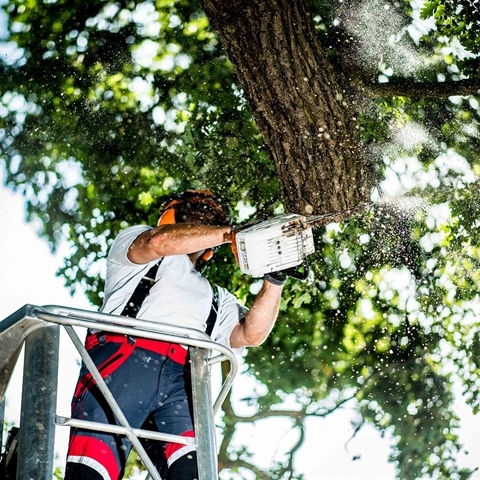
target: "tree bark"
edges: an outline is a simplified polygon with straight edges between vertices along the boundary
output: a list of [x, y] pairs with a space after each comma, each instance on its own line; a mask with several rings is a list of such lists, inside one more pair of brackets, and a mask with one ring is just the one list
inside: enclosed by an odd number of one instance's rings
[[330, 221], [344, 220], [363, 210], [371, 197], [366, 165], [363, 155], [358, 125], [353, 106], [342, 89], [331, 64], [318, 39], [304, 0], [201, 0], [201, 5], [233, 65], [266, 146], [276, 167], [286, 211], [304, 214], [336, 214]]

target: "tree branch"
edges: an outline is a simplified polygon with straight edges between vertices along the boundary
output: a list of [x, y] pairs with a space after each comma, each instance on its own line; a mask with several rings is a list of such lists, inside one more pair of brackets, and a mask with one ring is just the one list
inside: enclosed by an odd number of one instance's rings
[[[357, 394], [360, 389], [357, 389], [355, 393], [352, 394], [352, 395], [341, 400], [336, 403], [335, 406], [329, 409], [323, 409], [321, 412], [319, 408], [314, 412], [310, 413], [305, 416], [308, 416], [325, 417], [332, 413], [336, 410], [338, 409], [344, 404], [356, 397]], [[366, 384], [368, 382], [368, 378], [367, 380]]]
[[361, 421], [357, 426], [356, 424], [355, 429], [351, 436], [346, 442], [344, 446], [345, 450], [347, 451], [348, 444], [355, 438], [357, 434], [361, 429], [365, 423], [363, 416]]
[[480, 80], [476, 79], [467, 79], [463, 80], [446, 82], [418, 82], [407, 80], [399, 80], [386, 83], [371, 84], [363, 86], [363, 93], [370, 98], [378, 98], [390, 96], [420, 97], [439, 98], [457, 95], [464, 96], [477, 94], [480, 89]]
[[[377, 372], [373, 372], [366, 380], [363, 387], [359, 388], [351, 395], [340, 400], [331, 408], [318, 408], [313, 411], [307, 412], [308, 405], [299, 410], [280, 409], [276, 410], [271, 409], [261, 410], [250, 416], [240, 416], [236, 414], [231, 403], [230, 394], [227, 398], [222, 407], [226, 415], [225, 423], [224, 436], [220, 450], [219, 459], [219, 471], [224, 469], [241, 468], [249, 469], [256, 474], [256, 478], [263, 479], [270, 479], [271, 477], [255, 465], [241, 458], [232, 459], [228, 454], [227, 449], [236, 430], [237, 423], [253, 423], [256, 421], [273, 417], [286, 416], [293, 419], [295, 424], [293, 428], [299, 428], [300, 432], [299, 438], [288, 454], [288, 462], [286, 467], [282, 469], [284, 474], [293, 470], [293, 459], [296, 452], [300, 449], [303, 444], [305, 439], [304, 420], [308, 417], [326, 417], [346, 403], [356, 397], [361, 388], [365, 388], [365, 385], [377, 376]], [[362, 423], [355, 432], [353, 437], [364, 423]]]
[[308, 414], [303, 410], [276, 410], [268, 409], [266, 410], [261, 410], [252, 415], [246, 416], [240, 416], [234, 415], [231, 419], [232, 421], [242, 423], [252, 423], [261, 420], [273, 417], [281, 416], [285, 416], [294, 419], [302, 419]]
[[296, 428], [297, 427], [298, 427], [300, 434], [298, 440], [291, 450], [290, 451], [288, 455], [288, 458], [287, 471], [293, 472], [294, 471], [293, 464], [293, 460], [296, 453], [301, 447], [303, 444], [305, 440], [305, 429], [303, 421], [301, 422], [297, 422]]
[[223, 468], [230, 469], [244, 468], [250, 470], [255, 474], [255, 478], [262, 480], [271, 480], [272, 477], [267, 474], [259, 468], [253, 464], [244, 460], [244, 459], [239, 458], [235, 460], [228, 460], [223, 464]]
[[317, 409], [312, 412], [307, 412], [306, 409], [297, 410], [279, 409], [270, 409], [260, 410], [251, 415], [245, 416], [236, 415], [230, 403], [229, 406], [228, 414], [229, 420], [233, 423], [252, 423], [261, 420], [273, 417], [285, 416], [294, 419], [297, 424], [303, 421], [307, 417], [311, 416], [316, 417], [325, 417], [332, 413], [346, 403], [356, 397], [358, 390], [350, 396], [346, 397], [339, 401], [331, 408]]

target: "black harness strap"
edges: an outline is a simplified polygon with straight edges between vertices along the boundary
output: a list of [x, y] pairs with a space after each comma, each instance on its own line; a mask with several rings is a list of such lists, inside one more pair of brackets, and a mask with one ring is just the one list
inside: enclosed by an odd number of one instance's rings
[[159, 267], [163, 260], [163, 257], [160, 261], [150, 268], [146, 275], [141, 279], [124, 308], [121, 315], [130, 317], [135, 318], [139, 311], [143, 302], [148, 295], [152, 287], [155, 283], [156, 279], [156, 275]]
[[218, 289], [216, 285], [212, 285], [212, 303], [210, 312], [206, 322], [206, 331], [207, 335], [211, 336], [213, 329], [215, 325], [218, 313], [218, 308], [219, 296]]

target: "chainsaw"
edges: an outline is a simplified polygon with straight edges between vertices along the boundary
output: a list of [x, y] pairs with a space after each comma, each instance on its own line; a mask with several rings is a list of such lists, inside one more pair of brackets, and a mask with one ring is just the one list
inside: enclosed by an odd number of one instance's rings
[[306, 217], [298, 214], [284, 214], [269, 220], [259, 222], [241, 227], [233, 232], [232, 249], [236, 260], [242, 272], [253, 277], [261, 277], [266, 273], [287, 270], [289, 275], [300, 279], [305, 279], [309, 273], [307, 256], [315, 252], [313, 237], [312, 226], [328, 223], [328, 219], [335, 217], [338, 213]]

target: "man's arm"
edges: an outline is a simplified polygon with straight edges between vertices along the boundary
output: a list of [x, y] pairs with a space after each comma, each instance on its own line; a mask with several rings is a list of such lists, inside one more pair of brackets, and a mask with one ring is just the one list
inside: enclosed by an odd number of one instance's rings
[[183, 223], [177, 224], [160, 225], [139, 235], [129, 248], [127, 256], [130, 261], [137, 264], [144, 264], [169, 255], [189, 254], [220, 245], [231, 241], [231, 227], [216, 226]]
[[252, 346], [257, 346], [263, 343], [268, 336], [277, 318], [279, 310], [283, 286], [274, 284], [264, 279], [263, 285], [254, 302], [244, 319], [235, 326], [230, 336], [230, 344], [232, 348]]

